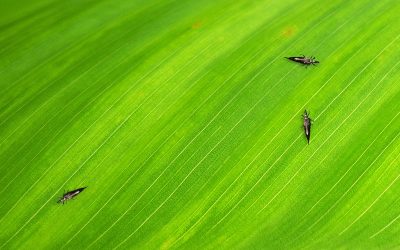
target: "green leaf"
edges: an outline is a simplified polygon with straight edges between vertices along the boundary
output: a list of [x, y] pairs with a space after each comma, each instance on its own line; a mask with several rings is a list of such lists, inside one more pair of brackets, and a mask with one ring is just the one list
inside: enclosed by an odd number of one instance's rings
[[[391, 0], [375, 1], [301, 1], [297, 0], [235, 1], [156, 1], [95, 0], [73, 1], [5, 1], [1, 4], [0, 28], [0, 249], [81, 249], [85, 248], [192, 249], [340, 249], [396, 248], [400, 243], [399, 171], [400, 155], [400, 2]], [[321, 63], [307, 67], [283, 58], [303, 55], [314, 56]], [[302, 115], [306, 109], [313, 120], [309, 146], [304, 134]], [[87, 186], [86, 190], [63, 205], [56, 202], [65, 192]]]

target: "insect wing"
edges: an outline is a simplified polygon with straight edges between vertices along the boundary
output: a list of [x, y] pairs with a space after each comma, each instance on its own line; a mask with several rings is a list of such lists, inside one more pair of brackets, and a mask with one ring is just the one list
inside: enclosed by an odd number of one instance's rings
[[303, 63], [305, 59], [304, 57], [285, 57], [288, 59], [292, 61], [297, 62]]

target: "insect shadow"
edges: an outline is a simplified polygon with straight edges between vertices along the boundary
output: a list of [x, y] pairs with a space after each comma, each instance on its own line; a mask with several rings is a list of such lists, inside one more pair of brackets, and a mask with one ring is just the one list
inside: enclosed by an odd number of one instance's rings
[[67, 202], [67, 201], [72, 199], [82, 192], [83, 190], [87, 188], [88, 187], [82, 187], [84, 188], [80, 188], [70, 191], [64, 192], [63, 196], [57, 201], [57, 203], [61, 203], [63, 204]]
[[310, 65], [312, 65], [317, 66], [315, 65], [319, 63], [319, 61], [315, 60], [315, 57], [311, 56], [312, 57], [307, 57], [303, 55], [299, 56], [291, 57], [284, 57], [287, 59], [301, 64], [306, 66], [306, 68]]

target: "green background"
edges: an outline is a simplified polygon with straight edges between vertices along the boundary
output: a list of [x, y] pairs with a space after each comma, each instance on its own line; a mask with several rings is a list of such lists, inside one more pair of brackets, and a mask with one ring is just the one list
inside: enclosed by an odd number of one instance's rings
[[[193, 0], [189, 1], [157, 0], [148, 1], [132, 0], [11, 1], [2, 0], [0, 9], [0, 249], [81, 249], [85, 248], [192, 249], [351, 249], [398, 248], [400, 244], [400, 157], [400, 2], [395, 0], [369, 1], [266, 0], [262, 1]], [[303, 54], [315, 57], [322, 63], [307, 68], [283, 58]], [[314, 121], [309, 146], [303, 133], [301, 116], [306, 108]], [[84, 192], [65, 205], [55, 203], [65, 190], [71, 190], [88, 185]]]

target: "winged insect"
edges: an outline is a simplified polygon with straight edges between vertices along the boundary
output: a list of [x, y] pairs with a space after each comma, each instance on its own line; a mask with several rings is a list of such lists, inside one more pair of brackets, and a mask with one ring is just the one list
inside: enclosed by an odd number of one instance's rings
[[288, 57], [284, 57], [290, 60], [307, 66], [312, 65], [316, 66], [314, 65], [320, 62], [314, 59], [316, 58], [312, 56], [311, 57], [307, 57], [303, 55], [302, 56]]
[[305, 109], [303, 116], [302, 114], [303, 119], [303, 123], [304, 131], [307, 139], [308, 145], [310, 140], [311, 124], [312, 120], [309, 116], [309, 113]]
[[71, 200], [72, 199], [82, 192], [85, 188], [88, 188], [86, 187], [82, 187], [84, 188], [79, 188], [72, 191], [68, 191], [64, 193], [62, 197], [58, 200], [58, 203], [60, 203], [64, 204], [67, 200]]

